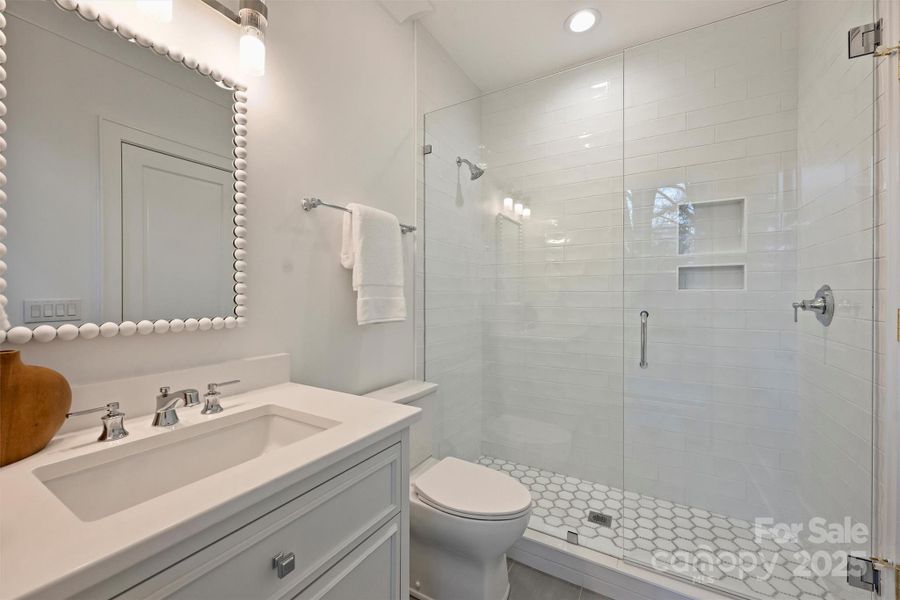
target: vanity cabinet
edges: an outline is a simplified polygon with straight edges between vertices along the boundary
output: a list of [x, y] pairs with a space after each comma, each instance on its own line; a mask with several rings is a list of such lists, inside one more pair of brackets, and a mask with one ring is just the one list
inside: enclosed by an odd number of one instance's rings
[[113, 597], [122, 599], [235, 600], [325, 599], [332, 600], [398, 600], [406, 588], [401, 582], [405, 573], [403, 553], [408, 520], [407, 473], [402, 443], [395, 443], [225, 535]]

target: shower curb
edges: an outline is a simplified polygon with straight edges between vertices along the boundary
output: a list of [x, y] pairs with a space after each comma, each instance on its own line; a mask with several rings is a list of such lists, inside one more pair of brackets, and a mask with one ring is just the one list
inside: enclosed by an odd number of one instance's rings
[[507, 554], [511, 559], [614, 600], [734, 600], [737, 596], [725, 595], [706, 588], [665, 576], [587, 548], [573, 545], [546, 534], [529, 529]]

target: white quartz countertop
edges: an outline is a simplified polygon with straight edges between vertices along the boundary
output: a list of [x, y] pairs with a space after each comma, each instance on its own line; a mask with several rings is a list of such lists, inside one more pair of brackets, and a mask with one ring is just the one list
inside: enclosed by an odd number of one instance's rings
[[[178, 409], [181, 423], [169, 428], [151, 427], [149, 415], [125, 419], [130, 436], [115, 442], [96, 442], [101, 427], [98, 412], [97, 427], [59, 436], [38, 454], [0, 469], [0, 599], [27, 598], [63, 598], [83, 590], [162, 551], [378, 441], [405, 428], [418, 418], [420, 409], [298, 384], [284, 383], [221, 399], [226, 411], [216, 415], [201, 415], [199, 408]], [[247, 461], [101, 519], [88, 522], [80, 520], [32, 473], [36, 469], [72, 458], [88, 455], [220, 418], [266, 405], [274, 405], [338, 422], [333, 427], [259, 457]], [[183, 456], [183, 461], [203, 460], [196, 456]], [[112, 482], [109, 493], [116, 493]]]

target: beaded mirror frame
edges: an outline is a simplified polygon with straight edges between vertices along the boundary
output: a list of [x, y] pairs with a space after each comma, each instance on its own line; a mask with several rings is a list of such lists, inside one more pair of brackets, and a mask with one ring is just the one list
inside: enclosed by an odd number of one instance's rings
[[227, 89], [233, 90], [232, 110], [234, 201], [233, 273], [234, 309], [232, 315], [194, 317], [166, 319], [116, 322], [72, 324], [11, 327], [6, 310], [8, 300], [5, 294], [7, 265], [5, 261], [6, 247], [3, 242], [6, 236], [6, 176], [2, 169], [6, 167], [6, 160], [2, 153], [6, 151], [6, 141], [3, 136], [6, 132], [6, 71], [4, 67], [7, 57], [3, 49], [6, 44], [6, 0], [0, 0], [0, 310], [0, 343], [24, 344], [30, 341], [49, 342], [56, 339], [66, 341], [81, 338], [111, 337], [229, 329], [245, 326], [247, 319], [246, 249], [247, 155], [247, 86], [203, 62], [163, 43], [157, 42], [104, 14], [89, 3], [77, 0], [52, 0], [56, 6], [140, 46], [169, 59]]

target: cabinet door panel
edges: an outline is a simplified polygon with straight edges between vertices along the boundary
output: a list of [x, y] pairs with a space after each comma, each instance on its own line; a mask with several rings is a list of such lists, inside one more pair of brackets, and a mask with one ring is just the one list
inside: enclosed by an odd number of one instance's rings
[[300, 594], [292, 600], [400, 600], [400, 524], [399, 515], [368, 539]]

